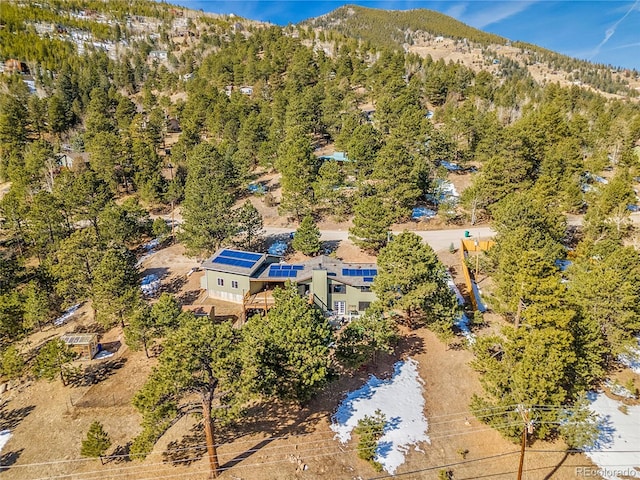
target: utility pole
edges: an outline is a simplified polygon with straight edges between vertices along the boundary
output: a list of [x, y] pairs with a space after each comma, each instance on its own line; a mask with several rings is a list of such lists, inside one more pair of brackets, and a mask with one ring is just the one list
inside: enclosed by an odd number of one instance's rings
[[530, 418], [530, 410], [523, 405], [519, 403], [517, 410], [520, 414], [524, 422], [523, 427], [521, 443], [521, 449], [519, 463], [517, 480], [522, 480], [523, 467], [524, 463], [524, 457], [527, 438], [527, 434], [533, 433], [533, 422]]

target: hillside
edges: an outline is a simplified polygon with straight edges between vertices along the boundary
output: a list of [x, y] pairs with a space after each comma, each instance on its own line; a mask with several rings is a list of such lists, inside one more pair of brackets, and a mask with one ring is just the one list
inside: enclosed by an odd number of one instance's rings
[[[606, 455], [607, 438], [599, 438], [591, 393], [602, 388], [631, 431], [640, 409], [640, 371], [634, 363], [640, 332], [640, 197], [640, 104], [615, 80], [612, 72], [479, 32], [439, 14], [346, 8], [304, 25], [281, 27], [227, 15], [211, 15], [153, 1], [43, 0], [2, 4], [0, 11], [0, 375], [0, 459], [3, 480], [51, 478], [206, 478], [218, 471], [225, 478], [349, 480], [376, 477], [378, 469], [427, 480], [513, 476], [524, 426], [529, 443], [523, 472], [531, 480], [575, 478], [574, 466], [593, 465], [588, 447]], [[591, 87], [574, 76], [593, 70]], [[619, 463], [638, 463], [632, 451]], [[616, 440], [636, 441], [617, 431]], [[361, 406], [351, 410], [348, 395]]]
[[583, 85], [606, 94], [637, 98], [640, 85], [639, 73], [631, 70], [617, 69], [612, 66], [593, 63], [569, 57], [529, 43], [512, 40], [476, 29], [439, 12], [423, 9], [399, 11], [389, 11], [349, 5], [337, 9], [325, 15], [302, 22], [303, 26], [326, 32], [337, 32], [347, 37], [356, 38], [367, 44], [388, 48], [402, 48], [406, 51], [416, 52], [423, 56], [430, 55], [435, 59], [443, 58], [447, 61], [459, 62], [477, 71], [487, 69], [496, 72], [501, 70], [498, 63], [502, 57], [511, 59], [530, 72], [538, 83], [559, 82], [564, 85]]

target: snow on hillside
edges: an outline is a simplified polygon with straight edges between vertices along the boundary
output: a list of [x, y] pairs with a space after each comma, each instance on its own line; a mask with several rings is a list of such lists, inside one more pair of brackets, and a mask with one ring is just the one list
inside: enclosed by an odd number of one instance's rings
[[368, 415], [372, 417], [379, 408], [385, 416], [387, 421], [384, 432], [378, 443], [375, 460], [381, 463], [384, 469], [392, 475], [403, 462], [406, 454], [412, 445], [419, 451], [418, 444], [422, 442], [431, 443], [427, 435], [428, 423], [423, 413], [425, 402], [423, 395], [423, 381], [418, 374], [418, 363], [412, 359], [394, 364], [394, 373], [390, 380], [381, 380], [374, 376], [361, 388], [348, 394], [346, 398], [341, 404], [333, 418], [331, 428], [340, 442], [344, 443], [351, 439], [351, 433], [361, 419]]
[[636, 373], [640, 374], [640, 337], [637, 337], [637, 347], [629, 349], [628, 353], [620, 355], [619, 358], [620, 362], [630, 369]]
[[608, 397], [603, 393], [594, 394], [590, 396], [592, 410], [600, 416], [600, 435], [595, 445], [584, 453], [598, 466], [598, 474], [608, 480], [613, 480], [625, 478], [634, 478], [640, 475], [640, 455], [637, 451], [640, 444], [640, 405], [624, 407], [622, 412], [623, 403]]
[[12, 435], [9, 430], [2, 430], [4, 431], [0, 431], [0, 453]]

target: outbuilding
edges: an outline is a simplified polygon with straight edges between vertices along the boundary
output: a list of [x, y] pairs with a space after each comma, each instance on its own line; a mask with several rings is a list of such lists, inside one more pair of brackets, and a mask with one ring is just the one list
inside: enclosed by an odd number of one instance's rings
[[67, 333], [62, 336], [61, 339], [64, 343], [82, 359], [91, 360], [98, 352], [98, 333]]

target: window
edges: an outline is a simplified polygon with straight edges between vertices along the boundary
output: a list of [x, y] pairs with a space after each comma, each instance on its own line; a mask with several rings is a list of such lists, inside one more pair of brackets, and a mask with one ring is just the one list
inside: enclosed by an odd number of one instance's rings
[[342, 284], [332, 284], [331, 287], [331, 293], [342, 294], [346, 293], [346, 286]]
[[217, 285], [220, 286], [224, 286], [224, 279], [222, 278], [217, 278]]
[[359, 287], [361, 288], [361, 292], [371, 292], [371, 286], [361, 286], [363, 287]]
[[338, 302], [334, 302], [334, 310], [337, 315], [344, 315], [346, 310], [346, 302], [342, 301], [336, 301]]
[[232, 288], [237, 289], [238, 287], [238, 282], [236, 281], [232, 281], [231, 284]]
[[368, 309], [370, 305], [371, 302], [359, 302], [358, 305], [358, 311], [364, 311]]

